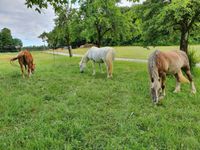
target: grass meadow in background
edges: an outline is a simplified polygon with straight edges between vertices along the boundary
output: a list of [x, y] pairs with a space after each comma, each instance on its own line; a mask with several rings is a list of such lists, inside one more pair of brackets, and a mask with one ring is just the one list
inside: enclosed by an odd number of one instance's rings
[[[149, 49], [138, 46], [121, 46], [117, 47], [114, 47], [114, 48], [116, 52], [116, 57], [125, 58], [143, 59], [147, 59], [149, 55], [150, 54], [155, 50], [167, 51], [174, 50], [179, 50], [179, 46], [163, 46], [153, 47], [149, 47]], [[200, 45], [191, 45], [190, 47], [189, 45], [189, 50], [191, 50], [195, 51], [197, 56], [200, 57]], [[73, 54], [82, 54], [82, 55], [90, 48], [77, 48], [72, 50]], [[55, 51], [58, 51], [68, 53], [68, 50], [65, 50], [59, 49]]]
[[33, 55], [35, 59], [36, 67], [36, 72], [31, 78], [22, 79], [20, 69], [21, 68], [10, 65], [9, 58], [17, 54], [11, 53], [0, 54], [0, 149], [12, 150], [15, 149], [115, 149], [182, 149], [199, 149], [200, 145], [200, 81], [200, 74], [199, 67], [193, 70], [194, 79], [197, 90], [196, 96], [190, 93], [190, 85], [184, 84], [180, 93], [174, 95], [175, 79], [172, 77], [167, 77], [166, 97], [159, 106], [154, 106], [151, 101], [149, 91], [149, 81], [147, 71], [147, 65], [144, 63], [139, 63], [115, 61], [113, 79], [107, 79], [105, 68], [103, 74], [99, 72], [98, 67], [96, 76], [92, 76], [92, 68], [89, 62], [86, 72], [82, 74], [79, 71], [78, 65], [80, 58], [72, 58], [61, 56], [55, 56], [39, 52], [34, 52]]

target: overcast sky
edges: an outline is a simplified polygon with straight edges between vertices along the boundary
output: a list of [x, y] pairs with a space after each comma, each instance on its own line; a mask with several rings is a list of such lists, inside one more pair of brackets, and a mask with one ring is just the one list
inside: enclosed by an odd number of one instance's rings
[[[48, 9], [42, 10], [44, 11], [40, 14], [34, 10], [26, 7], [24, 4], [26, 0], [0, 0], [0, 30], [5, 27], [10, 29], [13, 37], [18, 38], [22, 40], [24, 46], [37, 45], [42, 45], [42, 40], [37, 37], [41, 34], [41, 33], [45, 31], [47, 32], [52, 30], [54, 26], [54, 24], [53, 20], [55, 17], [53, 9], [50, 6]], [[124, 6], [128, 6], [132, 5], [132, 3], [125, 1], [127, 0], [122, 0], [123, 2], [119, 5]]]

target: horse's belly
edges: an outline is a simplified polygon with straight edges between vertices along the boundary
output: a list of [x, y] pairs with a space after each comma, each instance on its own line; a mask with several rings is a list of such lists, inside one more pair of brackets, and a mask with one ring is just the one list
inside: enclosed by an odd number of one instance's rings
[[180, 71], [181, 66], [177, 65], [175, 66], [170, 66], [168, 69], [168, 73], [174, 74], [178, 73], [179, 69]]
[[96, 59], [98, 60], [94, 60], [94, 62], [99, 63], [103, 63], [105, 62], [101, 59]]

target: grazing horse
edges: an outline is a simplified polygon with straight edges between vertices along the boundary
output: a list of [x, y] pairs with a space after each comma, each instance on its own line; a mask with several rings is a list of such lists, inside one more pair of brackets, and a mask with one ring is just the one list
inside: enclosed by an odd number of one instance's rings
[[115, 53], [113, 48], [109, 47], [104, 47], [100, 48], [96, 47], [93, 47], [89, 49], [82, 58], [79, 64], [80, 66], [80, 72], [83, 73], [86, 66], [86, 63], [90, 60], [92, 60], [93, 64], [93, 74], [94, 76], [96, 72], [95, 71], [95, 63], [98, 63], [100, 67], [101, 71], [102, 70], [101, 65], [103, 63], [105, 63], [107, 67], [107, 76], [108, 78], [112, 77], [113, 66], [113, 62]]
[[[148, 67], [151, 83], [151, 91], [152, 99], [154, 103], [158, 103], [159, 99], [163, 98], [165, 95], [165, 84], [166, 74], [172, 74], [175, 76], [176, 80], [176, 87], [174, 91], [176, 93], [180, 91], [180, 83], [182, 82], [190, 82], [191, 86], [191, 91], [192, 93], [196, 93], [196, 89], [194, 84], [190, 70], [189, 61], [187, 56], [185, 52], [178, 50], [180, 51], [174, 51], [164, 52], [156, 50], [150, 56], [148, 60]], [[181, 68], [185, 72], [188, 78], [188, 79], [185, 78], [182, 73]]]
[[28, 77], [30, 77], [30, 75], [34, 72], [35, 68], [35, 64], [33, 64], [33, 58], [31, 54], [28, 50], [23, 50], [25, 51], [20, 51], [17, 56], [10, 59], [10, 62], [14, 61], [18, 59], [18, 63], [19, 62], [22, 74], [23, 79], [24, 77], [24, 66], [26, 70], [28, 65]]

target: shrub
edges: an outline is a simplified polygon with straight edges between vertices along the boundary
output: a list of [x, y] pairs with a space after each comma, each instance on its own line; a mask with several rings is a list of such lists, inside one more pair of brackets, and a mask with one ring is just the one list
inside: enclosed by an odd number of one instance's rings
[[200, 60], [199, 56], [198, 56], [196, 51], [192, 49], [193, 50], [189, 50], [188, 52], [188, 56], [191, 70], [192, 69], [196, 66], [196, 64], [200, 62]]

